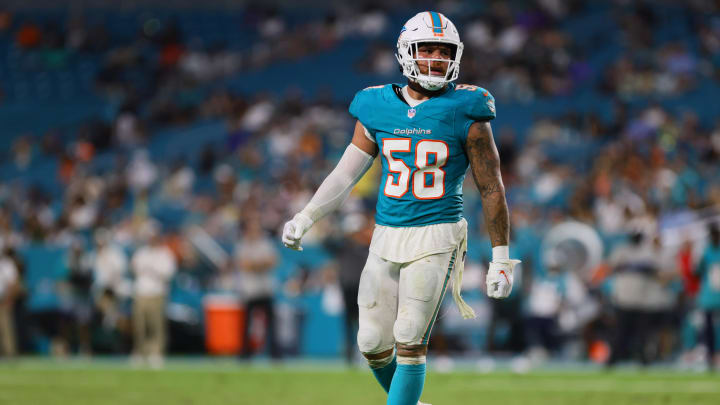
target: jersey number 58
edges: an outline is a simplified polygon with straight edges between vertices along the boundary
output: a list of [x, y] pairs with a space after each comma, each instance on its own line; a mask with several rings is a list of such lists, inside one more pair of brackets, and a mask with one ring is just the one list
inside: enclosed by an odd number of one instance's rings
[[[410, 179], [412, 174], [412, 193], [418, 199], [440, 199], [444, 194], [445, 171], [441, 168], [447, 163], [449, 148], [445, 142], [434, 140], [420, 140], [415, 147], [415, 166], [414, 170], [407, 166], [404, 161], [393, 157], [393, 152], [411, 152], [411, 140], [407, 138], [385, 138], [383, 142], [382, 152], [387, 160], [389, 173], [385, 183], [384, 194], [389, 197], [400, 198], [406, 194], [410, 187]], [[398, 174], [396, 182], [393, 174]]]

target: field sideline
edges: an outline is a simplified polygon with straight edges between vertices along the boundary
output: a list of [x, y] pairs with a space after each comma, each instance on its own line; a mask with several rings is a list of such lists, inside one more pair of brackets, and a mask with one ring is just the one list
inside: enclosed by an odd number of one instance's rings
[[[205, 361], [180, 360], [171, 362], [161, 371], [133, 369], [122, 360], [78, 361], [59, 362], [46, 359], [24, 359], [14, 362], [0, 362], [0, 404], [169, 404], [315, 405], [320, 404], [347, 405], [384, 404], [385, 399], [370, 372], [361, 368], [347, 369], [336, 363], [292, 363], [285, 365], [262, 364], [255, 366], [237, 363], [233, 360]], [[669, 371], [640, 371], [622, 370], [609, 373], [595, 370], [563, 371], [542, 371], [519, 375], [506, 372], [483, 374], [468, 370], [448, 373], [430, 373], [422, 400], [437, 405], [460, 404], [541, 405], [578, 404], [583, 405], [720, 404], [720, 375], [681, 373]]]

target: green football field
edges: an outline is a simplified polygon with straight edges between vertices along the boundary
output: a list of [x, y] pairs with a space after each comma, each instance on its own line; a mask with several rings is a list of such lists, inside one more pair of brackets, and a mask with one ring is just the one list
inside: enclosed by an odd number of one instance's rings
[[[228, 361], [172, 361], [161, 371], [132, 369], [124, 360], [58, 362], [44, 359], [23, 359], [12, 363], [0, 362], [0, 404], [170, 404], [189, 405], [193, 404], [304, 405], [330, 404], [345, 405], [385, 404], [385, 397], [369, 372], [361, 368], [347, 369], [336, 363], [310, 363], [250, 366]], [[666, 371], [604, 371], [581, 369], [577, 371], [542, 371], [519, 375], [506, 372], [484, 374], [471, 371], [429, 374], [422, 400], [436, 405], [459, 404], [527, 405], [532, 404], [615, 405], [686, 404], [691, 405], [720, 404], [720, 375]]]

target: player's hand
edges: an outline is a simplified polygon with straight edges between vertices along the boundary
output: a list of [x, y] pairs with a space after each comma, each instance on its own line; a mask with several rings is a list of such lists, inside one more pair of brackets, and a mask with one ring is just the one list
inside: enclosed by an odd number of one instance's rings
[[313, 223], [312, 219], [306, 215], [298, 212], [291, 221], [286, 222], [283, 230], [282, 241], [285, 247], [302, 252], [301, 241], [302, 236], [309, 230]]
[[486, 278], [487, 294], [490, 298], [494, 298], [499, 299], [508, 297], [512, 291], [513, 281], [513, 268], [522, 261], [518, 260], [512, 259], [501, 259], [490, 262]]

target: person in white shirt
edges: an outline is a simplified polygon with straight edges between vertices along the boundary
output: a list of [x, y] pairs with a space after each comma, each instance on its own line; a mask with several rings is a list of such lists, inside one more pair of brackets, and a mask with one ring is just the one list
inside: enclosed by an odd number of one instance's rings
[[133, 361], [140, 361], [146, 359], [154, 368], [162, 365], [165, 346], [166, 332], [165, 303], [169, 283], [176, 270], [176, 259], [173, 253], [164, 243], [161, 235], [154, 233], [150, 238], [149, 244], [141, 247], [134, 253], [131, 262], [131, 267], [135, 277], [133, 311], [133, 322], [134, 338]]
[[126, 292], [126, 275], [128, 264], [125, 252], [119, 247], [111, 243], [108, 231], [104, 230], [99, 230], [96, 234], [95, 238], [96, 242], [96, 250], [93, 267], [94, 273], [94, 287], [101, 292], [109, 290], [116, 296], [128, 296], [129, 291]]
[[254, 318], [253, 314], [258, 310], [263, 312], [265, 316], [270, 356], [277, 359], [281, 354], [277, 344], [275, 323], [273, 271], [277, 262], [277, 252], [272, 241], [265, 233], [256, 215], [245, 224], [244, 234], [237, 246], [235, 252], [235, 259], [240, 272], [240, 291], [245, 302], [246, 318], [243, 330], [243, 348], [242, 357], [249, 358], [251, 354], [251, 348], [249, 342], [251, 324]]
[[15, 294], [18, 284], [18, 272], [17, 267], [13, 261], [6, 255], [0, 255], [0, 351], [5, 356], [14, 356], [16, 353], [16, 348], [13, 313], [13, 305]]
[[123, 299], [129, 298], [132, 293], [131, 286], [128, 276], [128, 261], [127, 256], [123, 249], [112, 243], [110, 235], [107, 230], [102, 229], [95, 232], [96, 249], [93, 261], [93, 271], [94, 275], [93, 290], [96, 306], [102, 318], [102, 326], [113, 329], [117, 328], [122, 317], [121, 303]]
[[645, 345], [649, 340], [651, 327], [647, 309], [648, 295], [652, 290], [653, 279], [658, 271], [656, 254], [647, 241], [647, 235], [641, 230], [633, 230], [627, 242], [616, 246], [610, 256], [609, 261], [613, 274], [612, 288], [610, 295], [610, 301], [613, 306], [616, 323], [615, 334], [611, 346], [611, 355], [606, 366], [613, 366], [620, 360], [627, 357], [639, 359], [644, 366], [650, 361]]

